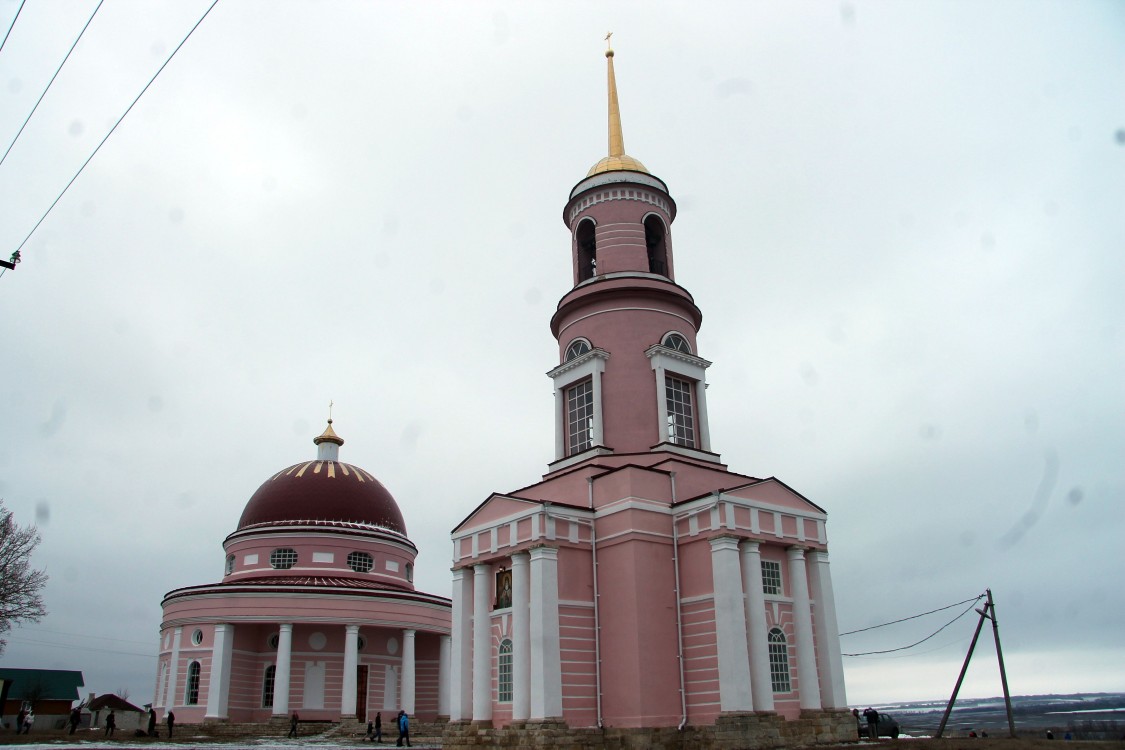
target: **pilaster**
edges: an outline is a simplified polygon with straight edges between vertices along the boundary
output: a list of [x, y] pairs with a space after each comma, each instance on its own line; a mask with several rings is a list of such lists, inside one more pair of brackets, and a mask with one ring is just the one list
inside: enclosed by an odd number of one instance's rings
[[816, 662], [811, 609], [805, 556], [806, 548], [799, 546], [788, 547], [787, 551], [789, 562], [790, 582], [793, 600], [793, 613], [795, 629], [800, 703], [801, 710], [821, 709], [820, 690]]

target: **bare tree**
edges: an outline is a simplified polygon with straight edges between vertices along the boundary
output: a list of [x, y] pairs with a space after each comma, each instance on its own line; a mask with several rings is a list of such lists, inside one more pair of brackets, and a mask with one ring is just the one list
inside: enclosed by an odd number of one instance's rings
[[118, 687], [114, 694], [123, 700], [128, 700], [130, 693], [129, 688], [125, 687]]
[[6, 645], [5, 635], [16, 622], [27, 621], [36, 622], [46, 614], [41, 594], [48, 578], [44, 571], [32, 569], [29, 559], [42, 538], [33, 524], [23, 528], [16, 524], [11, 513], [0, 500], [0, 655]]

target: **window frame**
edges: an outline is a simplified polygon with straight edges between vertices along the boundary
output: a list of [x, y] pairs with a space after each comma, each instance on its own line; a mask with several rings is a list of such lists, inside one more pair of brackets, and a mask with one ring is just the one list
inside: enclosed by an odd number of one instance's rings
[[[654, 373], [657, 399], [657, 426], [658, 436], [657, 445], [664, 444], [706, 460], [718, 461], [718, 457], [710, 452], [710, 439], [706, 403], [706, 370], [712, 363], [693, 354], [682, 352], [659, 343], [650, 347], [645, 352]], [[668, 375], [693, 384], [692, 394], [695, 446], [690, 448], [671, 441], [668, 425], [669, 415], [667, 399], [667, 379]], [[669, 335], [679, 332], [671, 331], [662, 336], [661, 342], [666, 341]]]
[[513, 699], [513, 661], [512, 642], [510, 638], [505, 638], [500, 643], [498, 648], [497, 673], [497, 703], [511, 703]]
[[571, 456], [583, 453], [594, 446], [593, 424], [594, 420], [594, 399], [592, 379], [582, 379], [566, 387], [564, 396], [566, 435], [566, 454]]
[[201, 677], [201, 662], [194, 660], [188, 665], [187, 676], [185, 682], [184, 705], [189, 706], [194, 706], [199, 705], [199, 700]]
[[[374, 567], [374, 558], [370, 553], [358, 550], [354, 550], [348, 553], [346, 560], [347, 565], [353, 572], [360, 573], [370, 573]], [[357, 561], [363, 559], [366, 563], [366, 567], [361, 566], [357, 566]]]
[[783, 630], [775, 626], [767, 634], [769, 655], [772, 692], [776, 694], [791, 693], [792, 689], [791, 670], [788, 651], [789, 647], [788, 641]]
[[[601, 377], [610, 353], [595, 347], [585, 354], [564, 362], [546, 374], [554, 381], [555, 407], [555, 460], [549, 467], [553, 471], [580, 461], [589, 456], [613, 452], [604, 447]], [[566, 397], [567, 389], [585, 379], [591, 380], [593, 399], [592, 445], [583, 452], [572, 454], [567, 453], [567, 410]]]
[[665, 372], [666, 428], [667, 442], [686, 448], [695, 449], [698, 443], [696, 408], [694, 396], [696, 385], [693, 381], [680, 377], [676, 374]]
[[[289, 570], [296, 566], [299, 558], [298, 554], [294, 548], [276, 548], [270, 552], [270, 567], [277, 570]], [[281, 558], [284, 553], [284, 559]], [[282, 563], [288, 562], [287, 565]]]
[[262, 702], [262, 708], [272, 708], [274, 703], [274, 691], [276, 680], [276, 665], [271, 664], [266, 666], [263, 675]]
[[[762, 572], [763, 594], [773, 596], [783, 596], [783, 585], [781, 563], [773, 560], [761, 560]], [[772, 585], [776, 578], [776, 586]], [[770, 571], [767, 575], [767, 570]]]

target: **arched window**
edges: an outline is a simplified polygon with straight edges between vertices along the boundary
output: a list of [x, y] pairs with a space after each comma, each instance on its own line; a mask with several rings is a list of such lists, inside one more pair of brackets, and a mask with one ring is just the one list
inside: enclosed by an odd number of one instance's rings
[[512, 642], [509, 638], [500, 643], [498, 655], [498, 692], [497, 701], [503, 703], [511, 703], [513, 694], [512, 675]]
[[579, 224], [576, 234], [578, 277], [579, 282], [592, 278], [596, 273], [596, 250], [595, 225], [592, 220], [586, 219]]
[[414, 578], [414, 565], [411, 563], [406, 563], [405, 568], [405, 574], [407, 582], [413, 582]]
[[347, 564], [353, 571], [361, 573], [366, 573], [371, 571], [373, 567], [373, 558], [369, 553], [357, 551], [353, 551], [348, 554], [347, 559]]
[[586, 339], [575, 339], [568, 347], [564, 357], [564, 361], [570, 361], [591, 351], [591, 345]]
[[270, 557], [270, 564], [275, 569], [291, 569], [297, 562], [297, 554], [295, 550], [291, 548], [280, 548], [272, 551]]
[[198, 661], [194, 661], [189, 665], [185, 695], [185, 705], [198, 705], [199, 698], [201, 666]]
[[225, 566], [225, 575], [229, 575], [233, 573], [235, 566], [235, 557], [233, 554], [227, 556]]
[[262, 703], [262, 708], [272, 708], [273, 704], [276, 669], [276, 665], [268, 665], [265, 670], [263, 682]]
[[648, 258], [649, 272], [662, 275], [668, 276], [666, 233], [663, 222], [656, 215], [650, 215], [644, 219], [645, 237]]
[[691, 348], [685, 337], [678, 333], [673, 332], [666, 335], [662, 342], [663, 346], [683, 353], [692, 354]]
[[778, 628], [774, 628], [769, 631], [768, 638], [768, 644], [772, 687], [773, 693], [786, 693], [791, 692], [791, 688], [788, 653], [788, 648], [785, 636], [782, 630]]

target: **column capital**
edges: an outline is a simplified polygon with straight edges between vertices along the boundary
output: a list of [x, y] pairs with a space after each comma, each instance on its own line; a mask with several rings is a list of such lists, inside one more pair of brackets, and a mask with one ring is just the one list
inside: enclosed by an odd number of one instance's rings
[[468, 567], [455, 567], [451, 569], [452, 575], [454, 582], [463, 580], [468, 571]]
[[818, 563], [825, 564], [829, 564], [829, 556], [827, 550], [814, 549], [809, 552], [810, 559]]
[[404, 628], [403, 633], [404, 637], [414, 638], [416, 634], [416, 629], [412, 628]]
[[511, 558], [512, 564], [514, 568], [518, 564], [526, 564], [530, 558], [530, 553], [526, 550], [512, 553]]
[[531, 561], [543, 559], [557, 559], [559, 549], [555, 546], [551, 546], [544, 544], [540, 544], [530, 548], [529, 552]]
[[472, 565], [475, 574], [479, 575], [483, 572], [488, 572], [492, 566], [492, 562], [477, 562]]
[[709, 539], [712, 551], [727, 550], [738, 551], [740, 538], [735, 535], [724, 535], [713, 537]]
[[762, 542], [758, 540], [744, 538], [741, 543], [741, 549], [745, 552], [760, 553], [760, 550]]
[[356, 624], [347, 624], [345, 627], [347, 634], [358, 634], [360, 629], [360, 625]]
[[809, 548], [801, 545], [794, 545], [787, 548], [787, 554], [790, 560], [804, 559], [805, 554], [808, 549]]
[[287, 632], [291, 633], [293, 629], [293, 623], [279, 623], [279, 632]]

